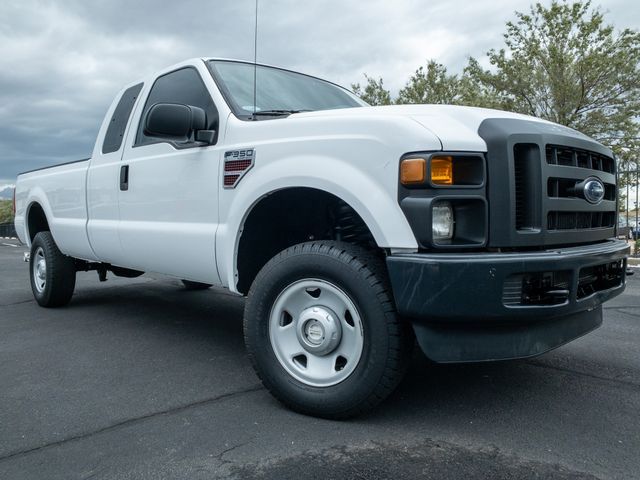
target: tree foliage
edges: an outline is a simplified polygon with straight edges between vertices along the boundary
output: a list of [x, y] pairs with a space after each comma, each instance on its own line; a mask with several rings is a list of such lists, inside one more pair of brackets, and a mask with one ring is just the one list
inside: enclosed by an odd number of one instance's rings
[[354, 93], [371, 105], [388, 105], [392, 103], [390, 91], [384, 88], [382, 77], [377, 80], [365, 74], [366, 84], [363, 88], [359, 83], [352, 84], [351, 87]]
[[597, 9], [592, 9], [590, 1], [573, 3], [553, 1], [548, 8], [539, 3], [534, 4], [528, 13], [516, 12], [516, 20], [507, 23], [504, 48], [486, 53], [493, 68], [485, 69], [472, 57], [464, 73], [469, 79], [494, 96], [503, 109], [529, 114], [571, 127], [593, 137], [624, 155], [626, 147], [637, 151], [639, 132], [637, 118], [640, 113], [640, 33], [629, 29], [616, 33], [613, 26], [605, 24], [604, 15]]
[[13, 210], [12, 201], [8, 200], [0, 200], [0, 224], [5, 223], [9, 223], [13, 222], [14, 217], [13, 216]]
[[562, 124], [580, 131], [613, 148], [623, 162], [640, 157], [640, 130], [638, 120], [640, 113], [640, 33], [630, 29], [616, 31], [613, 26], [606, 24], [603, 14], [588, 1], [553, 0], [548, 7], [538, 3], [532, 5], [528, 13], [515, 12], [515, 20], [507, 23], [503, 48], [490, 50], [487, 55], [491, 68], [485, 69], [477, 59], [471, 58], [461, 75], [450, 74], [445, 66], [432, 60], [417, 69], [393, 101], [381, 78], [375, 81], [368, 77], [363, 97], [371, 104], [408, 103], [437, 103], [460, 104], [495, 108], [528, 114]]
[[400, 90], [396, 103], [409, 104], [459, 104], [463, 99], [460, 78], [456, 75], [451, 75], [447, 73], [447, 69], [444, 65], [432, 60], [428, 60], [426, 67], [420, 66], [410, 78], [405, 87]]

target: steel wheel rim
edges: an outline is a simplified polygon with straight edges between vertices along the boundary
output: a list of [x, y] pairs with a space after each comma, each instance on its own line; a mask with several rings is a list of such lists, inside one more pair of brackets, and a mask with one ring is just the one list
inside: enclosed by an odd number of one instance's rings
[[362, 355], [364, 340], [362, 319], [354, 303], [344, 291], [328, 281], [317, 279], [303, 279], [295, 282], [286, 287], [279, 295], [274, 304], [269, 317], [269, 334], [271, 345], [277, 359], [286, 372], [299, 381], [307, 385], [317, 387], [326, 387], [338, 384], [348, 378], [356, 368]]
[[34, 285], [38, 293], [42, 293], [46, 287], [46, 272], [47, 268], [45, 255], [42, 247], [38, 247], [35, 253], [34, 258], [31, 259], [32, 263], [32, 269]]

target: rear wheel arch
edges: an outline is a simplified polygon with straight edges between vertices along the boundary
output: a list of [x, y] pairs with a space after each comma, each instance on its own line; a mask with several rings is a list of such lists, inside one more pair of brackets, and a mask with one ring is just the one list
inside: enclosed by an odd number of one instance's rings
[[27, 234], [30, 242], [33, 242], [36, 235], [40, 232], [51, 230], [49, 224], [44, 208], [37, 201], [33, 201], [28, 207], [26, 211], [26, 224]]

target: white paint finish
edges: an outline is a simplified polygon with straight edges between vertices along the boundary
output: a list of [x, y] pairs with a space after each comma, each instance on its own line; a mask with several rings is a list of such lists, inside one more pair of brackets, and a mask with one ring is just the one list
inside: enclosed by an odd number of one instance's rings
[[[85, 227], [87, 218], [86, 201], [86, 174], [90, 162], [78, 162], [26, 174], [19, 177], [16, 188], [17, 212], [19, 207], [19, 214], [18, 223], [24, 222], [23, 217], [32, 204], [37, 203], [41, 205], [47, 217], [51, 231], [61, 251], [68, 255], [85, 259], [96, 260], [88, 240]], [[30, 245], [23, 226], [21, 240]]]
[[368, 118], [365, 114], [357, 121], [339, 116], [328, 121], [317, 118], [303, 118], [306, 114], [270, 121], [246, 122], [230, 117], [227, 133], [228, 149], [250, 147], [255, 147], [255, 167], [245, 176], [236, 189], [220, 191], [221, 224], [217, 238], [218, 267], [224, 284], [235, 291], [236, 250], [242, 223], [255, 203], [265, 195], [284, 188], [297, 187], [316, 188], [333, 194], [342, 199], [358, 212], [367, 224], [379, 246], [417, 249], [417, 242], [397, 202], [398, 162], [401, 155], [410, 151], [440, 150], [440, 142], [436, 137], [410, 118], [392, 116]]
[[[484, 141], [478, 134], [478, 129], [482, 121], [491, 118], [508, 118], [526, 120], [544, 123], [548, 125], [555, 125], [550, 122], [533, 117], [504, 111], [472, 107], [445, 105], [396, 105], [390, 106], [368, 107], [364, 109], [352, 109], [332, 110], [302, 113], [296, 116], [301, 117], [338, 117], [356, 119], [364, 117], [368, 118], [385, 117], [412, 118], [435, 134], [441, 141], [443, 149], [451, 151], [477, 151], [486, 152], [486, 145]], [[557, 126], [566, 133], [567, 127]]]
[[[129, 190], [119, 192], [120, 218], [118, 229], [126, 265], [144, 271], [152, 271], [207, 283], [219, 283], [215, 260], [215, 236], [218, 220], [218, 200], [220, 147], [192, 148], [178, 151], [166, 142], [128, 149], [122, 162], [129, 165]], [[181, 247], [176, 248], [177, 241]]]
[[[223, 151], [224, 128], [229, 111], [202, 60], [194, 60], [172, 66], [145, 80], [145, 87], [134, 110], [126, 141], [122, 164], [129, 166], [129, 189], [118, 193], [120, 217], [118, 225], [119, 237], [123, 253], [123, 266], [166, 274], [190, 280], [214, 284], [220, 283], [215, 257], [215, 241], [218, 224], [218, 191], [220, 187], [220, 168]], [[141, 115], [149, 92], [156, 77], [185, 66], [194, 66], [209, 90], [220, 116], [218, 145], [177, 150], [168, 143], [162, 143], [133, 147]]]
[[[511, 113], [477, 108], [435, 105], [414, 105], [356, 108], [303, 113], [277, 119], [249, 122], [238, 120], [229, 110], [201, 58], [171, 66], [142, 80], [145, 84], [134, 109], [122, 150], [103, 156], [100, 150], [110, 117], [120, 95], [114, 101], [100, 129], [88, 177], [88, 198], [85, 194], [86, 163], [58, 167], [19, 176], [16, 193], [17, 206], [16, 227], [21, 240], [27, 241], [24, 220], [25, 210], [35, 200], [43, 206], [56, 240], [63, 252], [82, 258], [96, 260], [91, 245], [100, 259], [120, 266], [162, 273], [201, 282], [222, 284], [235, 291], [236, 254], [243, 223], [253, 207], [266, 195], [285, 188], [304, 187], [319, 189], [337, 196], [353, 207], [366, 222], [379, 246], [405, 252], [416, 251], [417, 242], [398, 204], [397, 193], [399, 159], [404, 153], [445, 149], [456, 151], [486, 151], [486, 145], [477, 133], [480, 123], [487, 118], [516, 118], [539, 122], [543, 120]], [[185, 66], [194, 66], [199, 72], [219, 111], [220, 119], [218, 145], [177, 150], [166, 142], [133, 148], [136, 133], [147, 94], [156, 77]], [[225, 150], [255, 148], [255, 165], [234, 189], [221, 189], [222, 161]], [[120, 165], [129, 165], [129, 191], [121, 192], [119, 188]], [[556, 126], [559, 131], [567, 132], [565, 127]], [[87, 199], [89, 205], [87, 229]]]
[[30, 246], [30, 241], [28, 240], [28, 236], [25, 230], [24, 214], [18, 215], [17, 210], [16, 211], [16, 215], [14, 221], [14, 225], [17, 235], [18, 239], [24, 244]]

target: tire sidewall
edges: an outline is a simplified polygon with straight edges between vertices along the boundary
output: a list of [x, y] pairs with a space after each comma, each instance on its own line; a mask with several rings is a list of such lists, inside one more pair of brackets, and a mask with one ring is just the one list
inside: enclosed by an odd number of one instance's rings
[[[31, 261], [29, 265], [30, 277], [30, 281], [33, 294], [37, 302], [42, 305], [47, 304], [50, 302], [52, 280], [52, 270], [51, 266], [52, 258], [52, 252], [50, 252], [49, 245], [45, 240], [42, 233], [38, 233], [35, 237], [31, 245], [30, 256]], [[35, 258], [38, 248], [42, 248], [45, 260], [47, 266], [44, 289], [40, 292], [35, 286], [34, 271], [34, 266], [31, 262], [35, 261]]]
[[[30, 252], [29, 275], [31, 287], [34, 297], [39, 305], [43, 307], [59, 307], [68, 304], [72, 296], [75, 287], [76, 273], [74, 259], [61, 253], [49, 231], [46, 231], [37, 233], [33, 240]], [[39, 292], [35, 286], [34, 271], [34, 267], [35, 255], [38, 248], [42, 248], [46, 264], [46, 282], [43, 291]]]
[[[346, 262], [329, 254], [305, 252], [287, 257], [273, 263], [269, 263], [258, 276], [250, 294], [245, 314], [245, 324], [248, 346], [253, 355], [254, 366], [267, 386], [285, 402], [306, 410], [310, 404], [327, 411], [347, 410], [350, 406], [367, 400], [380, 382], [384, 374], [389, 353], [389, 336], [386, 313], [377, 294], [371, 284], [371, 273], [358, 262]], [[345, 379], [338, 384], [326, 387], [316, 387], [305, 384], [291, 376], [280, 363], [275, 354], [270, 341], [269, 328], [271, 310], [280, 293], [288, 286], [297, 281], [311, 278], [328, 281], [345, 292], [357, 308], [361, 319], [364, 339], [362, 353], [356, 369]]]

